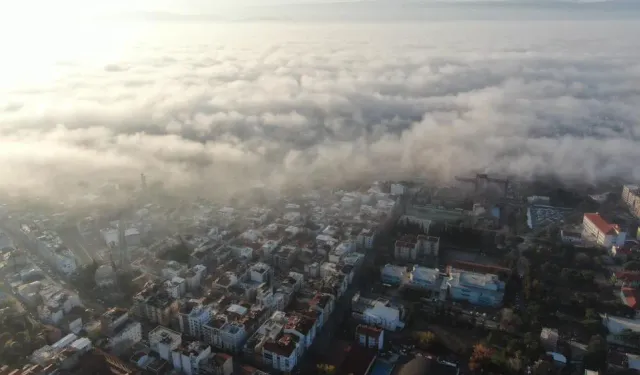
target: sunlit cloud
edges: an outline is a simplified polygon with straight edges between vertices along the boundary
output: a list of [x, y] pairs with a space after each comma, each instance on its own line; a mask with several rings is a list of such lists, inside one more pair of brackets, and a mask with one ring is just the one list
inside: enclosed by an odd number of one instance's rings
[[[640, 179], [640, 65], [635, 36], [640, 34], [640, 25], [632, 22], [568, 22], [496, 23], [471, 22], [422, 25], [349, 25], [257, 24], [176, 26], [147, 30], [130, 40], [122, 28], [122, 44], [96, 34], [95, 43], [79, 38], [38, 65], [51, 73], [22, 85], [17, 81], [0, 89], [0, 143], [0, 172], [5, 190], [37, 195], [60, 194], [60, 185], [70, 195], [78, 181], [137, 180], [141, 171], [178, 192], [225, 196], [259, 182], [275, 186], [305, 183], [341, 184], [344, 180], [427, 177], [436, 182], [447, 182], [457, 175], [483, 170], [529, 178], [553, 176], [569, 182], [601, 182], [613, 178]], [[112, 51], [95, 57], [68, 58], [83, 48]]]

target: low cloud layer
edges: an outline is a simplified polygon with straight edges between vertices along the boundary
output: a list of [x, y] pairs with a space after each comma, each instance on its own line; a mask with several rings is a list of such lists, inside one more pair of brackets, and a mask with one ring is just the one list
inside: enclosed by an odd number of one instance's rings
[[171, 26], [128, 34], [118, 25], [119, 33], [91, 34], [91, 39], [72, 38], [69, 42], [89, 51], [83, 57], [63, 55], [40, 56], [44, 60], [29, 69], [50, 69], [36, 79], [15, 80], [0, 90], [0, 134], [0, 174], [5, 192], [30, 196], [59, 197], [77, 193], [86, 187], [112, 180], [138, 182], [143, 171], [151, 181], [161, 180], [176, 192], [223, 197], [256, 184], [280, 186], [302, 183], [338, 184], [347, 180], [424, 177], [444, 183], [457, 175], [480, 170], [531, 178], [550, 175], [568, 182], [601, 182], [616, 178], [640, 180], [640, 51], [636, 48], [640, 27], [632, 22], [565, 22], [497, 23], [469, 22], [420, 25], [338, 25], [266, 24]]

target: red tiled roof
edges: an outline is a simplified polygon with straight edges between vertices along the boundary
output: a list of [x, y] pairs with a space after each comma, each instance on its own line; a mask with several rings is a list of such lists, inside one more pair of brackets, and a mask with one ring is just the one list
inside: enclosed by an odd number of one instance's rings
[[461, 261], [454, 261], [449, 265], [453, 268], [462, 270], [466, 271], [486, 273], [491, 273], [496, 274], [500, 272], [504, 272], [509, 274], [511, 273], [511, 269], [495, 265], [483, 264]]
[[640, 272], [624, 271], [620, 271], [615, 273], [616, 278], [624, 282], [629, 282], [640, 281]]
[[625, 304], [630, 307], [635, 309], [637, 307], [638, 303], [637, 292], [635, 288], [623, 287], [622, 292], [624, 299]]
[[290, 357], [296, 347], [298, 340], [296, 336], [289, 334], [284, 334], [275, 341], [269, 341], [265, 343], [263, 347], [264, 351], [275, 353], [281, 356]]
[[382, 333], [382, 329], [380, 328], [361, 324], [357, 326], [356, 331], [357, 334], [363, 334], [368, 336], [369, 337], [375, 337], [379, 338]]
[[583, 217], [588, 220], [601, 232], [607, 234], [611, 234], [615, 233], [619, 229], [617, 225], [610, 224], [605, 221], [598, 213], [585, 213]]

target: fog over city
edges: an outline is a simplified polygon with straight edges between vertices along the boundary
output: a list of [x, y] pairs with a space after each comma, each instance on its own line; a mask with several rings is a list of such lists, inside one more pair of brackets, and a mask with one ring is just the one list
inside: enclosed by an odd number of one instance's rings
[[640, 23], [633, 20], [442, 21], [438, 22], [359, 23], [289, 22], [202, 22], [196, 23], [120, 22], [62, 25], [46, 30], [24, 28], [2, 38], [7, 52], [0, 77], [0, 174], [4, 194], [51, 198], [79, 193], [109, 181], [138, 183], [140, 172], [178, 193], [223, 197], [253, 186], [285, 186], [316, 183], [331, 185], [358, 180], [427, 178], [444, 184], [457, 175], [481, 171], [510, 175], [525, 179], [554, 177], [566, 182], [597, 183], [615, 178], [634, 180], [640, 179], [640, 52], [637, 47]]

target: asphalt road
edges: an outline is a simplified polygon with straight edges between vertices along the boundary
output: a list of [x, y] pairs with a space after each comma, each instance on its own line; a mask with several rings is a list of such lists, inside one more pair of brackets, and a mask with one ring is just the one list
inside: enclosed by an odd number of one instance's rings
[[60, 230], [57, 232], [60, 237], [65, 245], [73, 252], [76, 257], [78, 261], [79, 265], [86, 265], [92, 263], [95, 255], [92, 255], [90, 251], [86, 248], [84, 244], [80, 234], [76, 228], [67, 228]]

